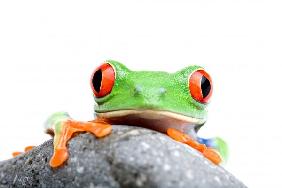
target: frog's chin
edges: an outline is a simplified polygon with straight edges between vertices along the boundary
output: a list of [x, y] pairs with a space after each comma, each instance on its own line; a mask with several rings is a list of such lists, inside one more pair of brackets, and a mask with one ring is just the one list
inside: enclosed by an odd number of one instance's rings
[[205, 119], [200, 119], [192, 117], [185, 116], [180, 114], [168, 111], [154, 110], [115, 110], [117, 111], [101, 112], [97, 112], [96, 114], [98, 118], [104, 119], [112, 124], [130, 125], [143, 127], [155, 130], [162, 132], [166, 132], [167, 128], [175, 128], [181, 131], [186, 132], [193, 128], [193, 130], [196, 126], [200, 126], [205, 123]]

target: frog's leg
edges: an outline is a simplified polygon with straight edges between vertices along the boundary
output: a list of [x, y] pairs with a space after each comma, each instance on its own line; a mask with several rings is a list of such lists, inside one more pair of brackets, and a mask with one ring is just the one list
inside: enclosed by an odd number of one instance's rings
[[207, 158], [215, 164], [219, 164], [221, 162], [221, 158], [220, 156], [214, 149], [206, 147], [204, 144], [201, 144], [199, 143], [187, 134], [185, 134], [175, 129], [171, 128], [170, 127], [167, 131], [168, 136], [169, 136], [175, 140], [186, 144], [199, 151], [200, 152]]
[[226, 142], [221, 138], [219, 137], [209, 138], [209, 139], [197, 137], [197, 141], [202, 144], [205, 144], [207, 147], [212, 148], [218, 151], [222, 157], [224, 162], [226, 162], [228, 158], [228, 146]]
[[67, 142], [74, 136], [74, 133], [83, 132], [90, 132], [96, 136], [97, 137], [102, 137], [107, 135], [110, 134], [110, 133], [112, 129], [111, 125], [101, 120], [96, 120], [89, 122], [82, 122], [76, 121], [70, 118], [70, 116], [66, 113], [55, 113], [47, 120], [46, 125], [47, 132], [51, 131], [54, 135], [54, 152], [52, 157], [49, 163], [51, 167], [57, 167], [64, 163], [67, 160], [68, 156]]

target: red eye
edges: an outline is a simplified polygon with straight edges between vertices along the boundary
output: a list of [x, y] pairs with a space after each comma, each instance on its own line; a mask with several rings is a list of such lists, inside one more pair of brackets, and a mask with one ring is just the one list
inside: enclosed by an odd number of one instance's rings
[[110, 93], [113, 87], [115, 80], [115, 72], [113, 68], [109, 63], [104, 63], [106, 64], [103, 64], [94, 71], [91, 78], [91, 86], [94, 93], [94, 94], [97, 98], [106, 96], [107, 95]]
[[189, 86], [190, 92], [193, 98], [199, 102], [204, 103], [208, 103], [210, 98], [212, 94], [212, 82], [211, 78], [208, 73], [203, 70], [198, 70], [193, 73], [192, 74], [189, 80]]

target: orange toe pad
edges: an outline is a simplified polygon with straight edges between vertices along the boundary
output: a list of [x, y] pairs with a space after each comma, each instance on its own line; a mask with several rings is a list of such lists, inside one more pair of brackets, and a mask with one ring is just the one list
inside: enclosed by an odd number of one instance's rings
[[24, 152], [14, 152], [13, 151], [12, 156], [15, 157], [23, 153]]
[[57, 167], [64, 163], [64, 161], [66, 161], [68, 157], [68, 153], [67, 149], [56, 149], [54, 152], [54, 153], [49, 163], [51, 167]]
[[207, 149], [203, 151], [203, 155], [215, 164], [219, 164], [222, 160], [219, 154], [214, 150], [210, 148]]
[[12, 156], [15, 157], [25, 152], [29, 151], [35, 147], [33, 146], [27, 146], [26, 148], [25, 146], [24, 152], [20, 152], [16, 151], [18, 152], [14, 152], [13, 151]]
[[33, 146], [28, 146], [26, 147], [25, 147], [24, 151], [26, 152], [31, 150], [35, 147]]

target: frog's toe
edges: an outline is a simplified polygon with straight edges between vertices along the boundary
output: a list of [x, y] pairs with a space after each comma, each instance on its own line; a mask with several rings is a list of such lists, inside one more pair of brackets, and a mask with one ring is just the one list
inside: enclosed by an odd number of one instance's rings
[[15, 157], [23, 153], [24, 152], [20, 152], [16, 151], [18, 152], [14, 152], [13, 151], [12, 156]]
[[208, 148], [202, 152], [204, 156], [215, 164], [217, 165], [221, 163], [222, 160], [220, 156], [216, 151], [216, 150], [209, 148]]
[[27, 152], [33, 149], [35, 146], [29, 146], [25, 147], [24, 151]]
[[27, 146], [26, 148], [25, 146], [24, 152], [21, 152], [17, 151], [12, 153], [12, 156], [15, 157], [19, 155], [29, 151], [35, 147], [33, 146]]
[[61, 148], [59, 149], [55, 149], [52, 157], [49, 163], [50, 166], [53, 167], [57, 167], [63, 164], [68, 158], [68, 152], [66, 148]]
[[90, 132], [95, 135], [95, 136], [99, 138], [102, 137], [103, 137], [111, 133], [112, 129], [112, 126], [111, 125], [104, 122], [88, 122], [84, 124], [83, 130], [89, 132]]

